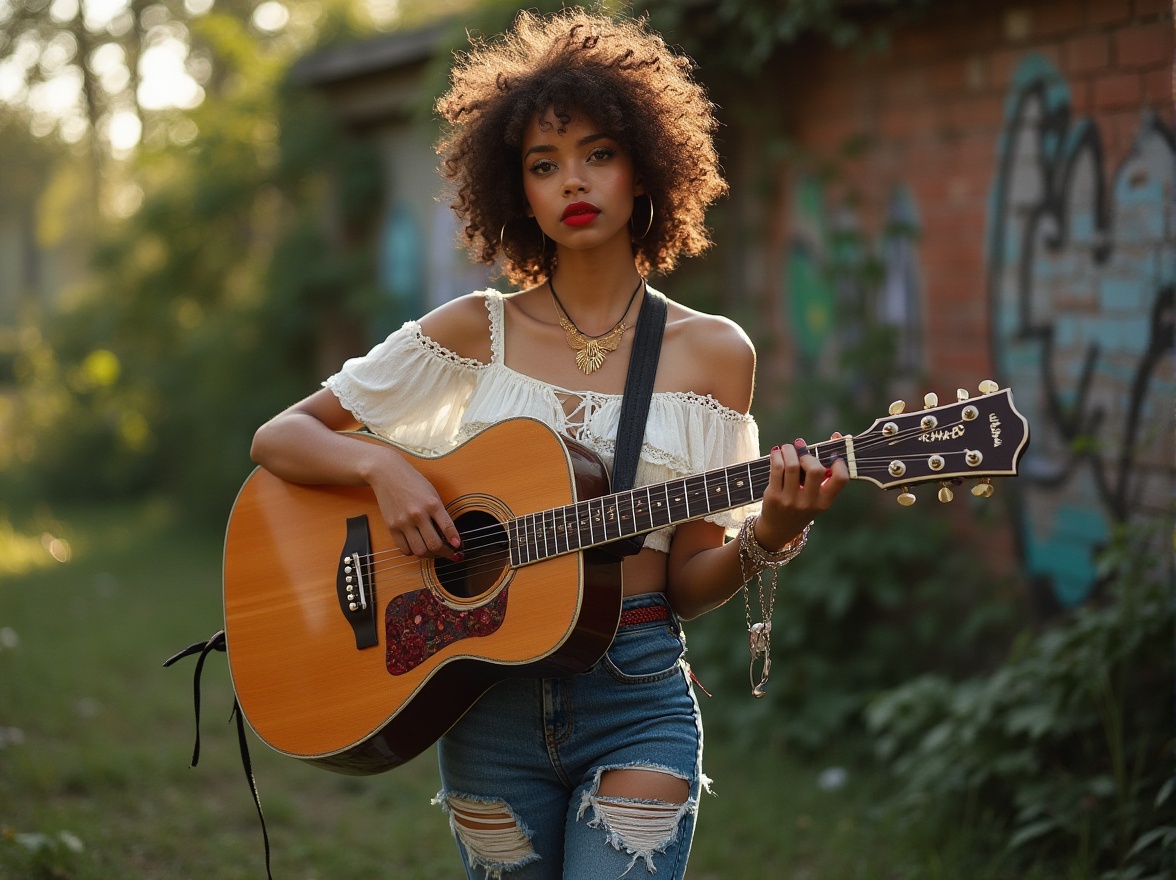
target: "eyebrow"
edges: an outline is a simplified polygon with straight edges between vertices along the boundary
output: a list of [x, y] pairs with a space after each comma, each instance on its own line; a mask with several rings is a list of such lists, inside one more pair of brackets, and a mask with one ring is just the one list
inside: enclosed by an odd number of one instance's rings
[[[612, 135], [604, 132], [591, 134], [581, 138], [575, 143], [578, 148], [598, 140], [605, 139], [612, 139]], [[555, 152], [557, 148], [553, 145], [547, 144], [538, 144], [527, 150], [523, 158], [525, 159], [533, 153], [546, 153]]]

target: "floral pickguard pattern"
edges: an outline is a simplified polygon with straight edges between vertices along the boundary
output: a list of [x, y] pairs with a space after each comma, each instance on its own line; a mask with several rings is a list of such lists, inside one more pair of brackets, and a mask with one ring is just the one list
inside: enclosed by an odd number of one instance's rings
[[448, 645], [461, 639], [491, 635], [500, 627], [506, 615], [508, 589], [504, 588], [494, 599], [482, 606], [464, 610], [455, 609], [442, 602], [431, 590], [423, 589], [402, 594], [388, 604], [385, 614], [386, 640], [386, 666], [391, 675], [401, 675], [415, 668]]

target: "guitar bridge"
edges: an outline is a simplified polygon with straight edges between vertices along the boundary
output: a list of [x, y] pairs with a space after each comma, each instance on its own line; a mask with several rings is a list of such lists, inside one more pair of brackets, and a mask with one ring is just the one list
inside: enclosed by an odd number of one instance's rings
[[346, 519], [346, 539], [340, 557], [337, 575], [337, 591], [340, 607], [345, 618], [353, 630], [358, 650], [378, 646], [378, 636], [374, 582], [372, 574], [370, 530], [367, 515], [362, 515]]

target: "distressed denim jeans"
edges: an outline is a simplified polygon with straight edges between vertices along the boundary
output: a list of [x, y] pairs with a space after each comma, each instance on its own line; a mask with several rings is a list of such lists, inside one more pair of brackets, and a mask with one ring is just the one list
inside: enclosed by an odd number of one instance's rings
[[[700, 793], [706, 781], [701, 771], [702, 733], [699, 709], [690, 684], [681, 627], [671, 613], [669, 619], [621, 627], [607, 653], [590, 671], [568, 678], [506, 680], [492, 687], [438, 744], [442, 789], [436, 800], [446, 811], [470, 880], [501, 878], [509, 880], [604, 880], [655, 872], [659, 880], [677, 880], [685, 873]], [[631, 768], [665, 773], [687, 783], [689, 795], [681, 804], [654, 799], [599, 796], [600, 778], [610, 770]], [[653, 593], [625, 598], [624, 610], [667, 605], [664, 595]]]

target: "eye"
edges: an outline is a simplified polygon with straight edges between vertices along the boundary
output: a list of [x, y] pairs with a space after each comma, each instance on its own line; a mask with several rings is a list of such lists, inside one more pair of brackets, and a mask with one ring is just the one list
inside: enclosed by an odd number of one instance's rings
[[555, 163], [548, 159], [538, 159], [530, 165], [528, 170], [535, 174], [544, 174], [548, 173], [556, 168]]
[[598, 147], [591, 152], [588, 157], [589, 161], [600, 162], [606, 161], [614, 156], [616, 152], [614, 149], [607, 147]]

